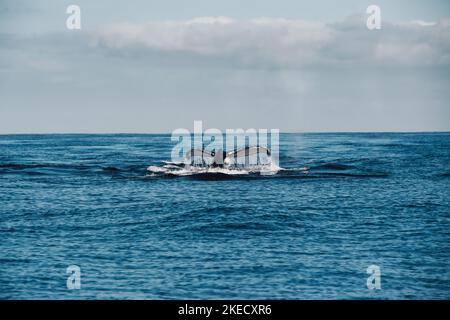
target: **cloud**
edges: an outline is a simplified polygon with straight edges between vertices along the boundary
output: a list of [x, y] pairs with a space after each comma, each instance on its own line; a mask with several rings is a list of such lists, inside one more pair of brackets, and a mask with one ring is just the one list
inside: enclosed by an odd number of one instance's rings
[[381, 30], [369, 31], [366, 27], [365, 16], [353, 16], [341, 22], [333, 23], [312, 22], [308, 21], [271, 18], [262, 18], [247, 20], [236, 20], [226, 17], [203, 17], [182, 21], [166, 21], [141, 24], [121, 24], [106, 26], [97, 30], [92, 36], [94, 46], [100, 46], [116, 52], [135, 50], [145, 54], [149, 52], [176, 53], [185, 53], [206, 57], [223, 57], [237, 59], [240, 63], [249, 64], [267, 63], [279, 66], [295, 67], [314, 64], [359, 63], [403, 65], [437, 65], [450, 63], [450, 24], [448, 19], [435, 22], [413, 21], [405, 23], [383, 23]]
[[153, 22], [140, 25], [124, 24], [106, 27], [99, 30], [94, 36], [97, 44], [116, 50], [126, 50], [134, 47], [165, 52], [190, 53], [204, 56], [221, 57], [235, 56], [243, 60], [263, 59], [281, 62], [298, 61], [306, 62], [314, 59], [314, 54], [330, 40], [332, 30], [323, 24], [298, 20], [275, 19], [263, 18], [245, 21], [239, 21], [224, 17], [201, 17], [190, 20], [182, 21]]
[[389, 23], [384, 21], [380, 31], [367, 31], [364, 17], [354, 16], [343, 21], [332, 23], [270, 18], [239, 20], [223, 17], [205, 17], [182, 21], [169, 21], [105, 26], [99, 29], [30, 34], [0, 33], [0, 93], [2, 97], [0, 127], [1, 132], [37, 131], [50, 132], [169, 132], [175, 128], [191, 126], [193, 120], [203, 119], [208, 127], [229, 128], [243, 127], [278, 128], [285, 131], [368, 131], [449, 130], [449, 69], [450, 21]]

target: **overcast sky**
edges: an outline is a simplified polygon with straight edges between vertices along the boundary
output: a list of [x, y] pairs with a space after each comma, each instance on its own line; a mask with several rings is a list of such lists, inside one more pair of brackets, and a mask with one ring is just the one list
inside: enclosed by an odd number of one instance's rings
[[[194, 120], [204, 120], [204, 128], [275, 128], [290, 132], [317, 131], [450, 131], [450, 1], [404, 1], [396, 0], [367, 2], [359, 0], [336, 1], [260, 0], [121, 1], [101, 0], [28, 0], [0, 0], [0, 133], [95, 132], [169, 132], [181, 127], [192, 129]], [[67, 30], [66, 25], [66, 8], [70, 3], [81, 6], [81, 30]], [[382, 29], [370, 31], [366, 26], [366, 9], [372, 3], [381, 7]]]

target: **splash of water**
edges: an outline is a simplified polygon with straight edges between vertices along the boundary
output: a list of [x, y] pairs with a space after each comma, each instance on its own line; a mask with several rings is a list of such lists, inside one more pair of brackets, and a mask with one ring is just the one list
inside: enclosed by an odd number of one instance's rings
[[147, 169], [151, 174], [158, 175], [164, 175], [187, 176], [199, 174], [214, 174], [237, 175], [247, 175], [251, 174], [268, 175], [274, 175], [285, 169], [278, 166], [270, 160], [268, 163], [245, 166], [239, 166], [233, 165], [225, 167], [214, 167], [206, 165], [202, 166], [192, 165], [186, 165], [183, 163], [176, 163], [167, 161], [163, 161], [161, 165], [150, 165]]

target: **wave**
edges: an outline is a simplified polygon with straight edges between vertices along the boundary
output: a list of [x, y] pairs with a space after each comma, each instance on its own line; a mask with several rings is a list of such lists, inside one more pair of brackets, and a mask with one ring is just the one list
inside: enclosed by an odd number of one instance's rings
[[40, 164], [36, 163], [4, 163], [0, 165], [0, 174], [5, 175], [11, 174], [40, 175], [86, 175], [93, 174], [91, 175], [101, 174], [118, 176], [123, 175], [128, 175], [137, 176], [135, 175], [145, 176], [145, 168], [141, 165], [128, 165], [123, 167], [113, 166], [108, 166], [97, 164], [51, 163], [44, 163]]
[[46, 165], [34, 164], [0, 164], [0, 169], [4, 169], [21, 170], [28, 169], [41, 168], [46, 167]]
[[222, 167], [198, 166], [185, 166], [181, 163], [176, 163], [167, 161], [163, 161], [163, 165], [152, 165], [147, 168], [147, 171], [152, 175], [162, 175], [185, 176], [199, 175], [208, 176], [222, 175], [229, 176], [239, 176], [256, 174], [265, 176], [270, 175], [274, 175], [281, 171], [286, 170], [271, 162], [268, 164], [248, 166], [246, 167], [230, 167], [226, 168]]
[[6, 164], [0, 164], [0, 170], [4, 169], [5, 170], [18, 170], [41, 169], [67, 169], [86, 170], [91, 168], [92, 166], [88, 165], [76, 164], [66, 164], [58, 163], [28, 164], [12, 163], [8, 163]]

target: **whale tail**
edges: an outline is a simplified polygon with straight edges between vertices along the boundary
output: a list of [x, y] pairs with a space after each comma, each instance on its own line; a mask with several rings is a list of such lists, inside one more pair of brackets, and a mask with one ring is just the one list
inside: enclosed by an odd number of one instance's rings
[[258, 146], [251, 146], [236, 150], [225, 152], [222, 150], [213, 150], [211, 151], [203, 149], [192, 149], [186, 153], [185, 157], [186, 163], [190, 165], [194, 165], [198, 164], [215, 167], [221, 167], [228, 166], [234, 163], [236, 163], [236, 159], [240, 158], [253, 156], [255, 155], [260, 156], [264, 155], [270, 158], [271, 154], [270, 149], [264, 147]]

